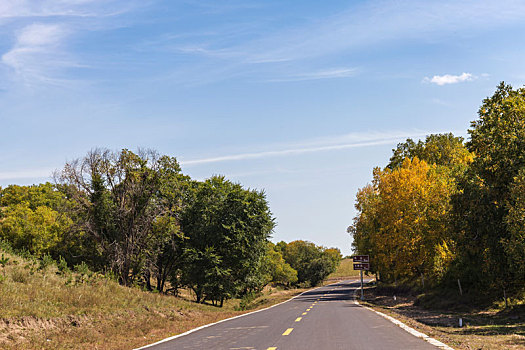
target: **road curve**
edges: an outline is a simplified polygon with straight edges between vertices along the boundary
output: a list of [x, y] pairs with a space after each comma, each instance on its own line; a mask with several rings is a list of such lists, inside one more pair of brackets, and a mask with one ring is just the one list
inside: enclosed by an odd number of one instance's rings
[[216, 349], [240, 350], [245, 349], [272, 350], [297, 350], [368, 349], [429, 349], [436, 350], [437, 348], [421, 339], [414, 336], [377, 314], [354, 303], [353, 296], [355, 290], [360, 284], [356, 281], [345, 281], [308, 291], [287, 302], [262, 311], [216, 324], [177, 338], [144, 348], [149, 350]]

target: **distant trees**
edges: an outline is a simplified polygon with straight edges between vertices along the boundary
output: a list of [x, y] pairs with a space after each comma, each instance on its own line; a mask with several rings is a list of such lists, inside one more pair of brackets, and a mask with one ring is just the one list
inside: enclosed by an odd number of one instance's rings
[[276, 246], [281, 248], [284, 259], [293, 269], [297, 271], [298, 283], [306, 283], [313, 286], [317, 285], [336, 269], [343, 257], [337, 248], [333, 248], [327, 249], [323, 247], [317, 246], [313, 243], [307, 241], [297, 240], [287, 244], [279, 243]]
[[380, 273], [382, 279], [390, 280], [400, 277], [413, 279], [422, 274], [428, 276], [436, 283], [460, 278], [465, 288], [476, 292], [502, 290], [517, 293], [525, 289], [525, 230], [523, 225], [525, 215], [525, 88], [515, 90], [501, 82], [493, 96], [485, 99], [479, 110], [479, 118], [471, 123], [470, 139], [465, 145], [462, 139], [449, 134], [432, 135], [417, 143], [410, 139], [398, 145], [385, 170], [375, 168], [373, 182], [358, 191], [356, 205], [358, 213], [351, 228], [356, 253], [372, 255], [372, 268]]
[[[298, 280], [297, 275], [297, 271], [290, 266], [283, 258], [282, 253], [280, 249], [276, 249], [276, 246], [272, 243], [268, 241], [268, 248], [264, 258], [262, 269], [262, 273], [263, 273], [267, 282], [275, 282], [273, 283], [289, 286], [296, 283]], [[287, 243], [281, 242], [285, 245]]]

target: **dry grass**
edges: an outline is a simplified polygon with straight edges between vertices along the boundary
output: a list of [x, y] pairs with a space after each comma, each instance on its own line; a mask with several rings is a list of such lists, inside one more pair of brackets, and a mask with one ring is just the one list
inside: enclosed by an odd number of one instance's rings
[[[40, 270], [37, 263], [25, 260], [19, 257], [3, 253], [10, 259], [5, 268], [0, 267], [0, 349], [129, 349], [148, 344], [208, 323], [244, 313], [248, 311], [237, 311], [240, 300], [228, 300], [222, 309], [209, 305], [197, 304], [184, 297], [169, 296], [141, 291], [140, 289], [123, 287], [114, 282], [99, 275], [82, 275], [78, 273], [60, 273], [55, 265]], [[303, 290], [282, 291], [273, 289], [267, 290], [249, 305], [254, 308], [262, 308], [289, 298]]]
[[[414, 328], [435, 338], [456, 349], [488, 349], [492, 350], [515, 349], [525, 349], [525, 313], [523, 308], [516, 308], [511, 310], [491, 309], [463, 311], [454, 311], [430, 309], [415, 305], [416, 297], [411, 295], [396, 295], [395, 301], [391, 292], [379, 292], [374, 288], [367, 288], [365, 295], [367, 300], [364, 304], [396, 318]], [[461, 316], [465, 326], [459, 329], [459, 320]]]

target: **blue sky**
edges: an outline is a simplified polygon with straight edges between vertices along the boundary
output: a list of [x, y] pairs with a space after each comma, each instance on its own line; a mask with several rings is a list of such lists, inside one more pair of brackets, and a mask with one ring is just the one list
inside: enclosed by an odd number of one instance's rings
[[219, 173], [248, 187], [265, 190], [278, 224], [273, 240], [307, 239], [321, 245], [338, 247], [349, 255], [351, 239], [345, 231], [355, 214], [353, 206], [356, 191], [370, 180], [373, 166], [385, 166], [394, 146], [408, 137], [421, 138], [430, 133], [451, 132], [464, 136], [483, 98], [490, 96], [502, 79], [518, 88], [525, 83], [525, 2], [509, 0], [489, 1], [260, 1], [50, 0], [46, 1], [6, 0], [0, 1], [0, 185], [37, 183], [48, 180], [52, 171], [96, 146], [114, 149], [145, 147], [178, 157], [184, 172], [200, 180]]

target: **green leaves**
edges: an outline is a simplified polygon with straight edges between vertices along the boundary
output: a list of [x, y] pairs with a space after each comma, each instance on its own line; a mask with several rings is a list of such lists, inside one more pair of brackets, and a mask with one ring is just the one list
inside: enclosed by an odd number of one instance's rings
[[307, 283], [313, 286], [318, 284], [337, 268], [341, 259], [341, 255], [338, 249], [334, 248], [327, 249], [310, 242], [301, 240], [296, 240], [284, 245], [280, 241], [278, 244], [283, 251], [283, 256], [285, 260], [293, 269], [297, 271], [298, 283]]
[[449, 134], [430, 135], [423, 141], [414, 142], [410, 139], [398, 145], [386, 169], [375, 168], [373, 183], [358, 191], [356, 208], [359, 212], [349, 230], [354, 236], [353, 246], [358, 253], [372, 255], [373, 269], [379, 271], [382, 277], [394, 273], [394, 277], [401, 275], [414, 278], [420, 273], [431, 273], [439, 280], [455, 280], [459, 277], [468, 289], [492, 293], [501, 288], [518, 293], [525, 287], [525, 156], [525, 88], [515, 90], [502, 82], [493, 95], [485, 99], [478, 112], [479, 118], [471, 123], [470, 138], [465, 147], [462, 139]]
[[[182, 213], [181, 228], [188, 238], [186, 242], [187, 256], [192, 262], [185, 265], [182, 272], [185, 284], [189, 286], [195, 291], [198, 300], [208, 299], [216, 301], [262, 288], [265, 283], [259, 270], [266, 249], [266, 243], [275, 225], [264, 194], [258, 191], [245, 189], [221, 176], [216, 176], [204, 182], [195, 185], [190, 203]], [[193, 257], [208, 257], [198, 259]]]
[[524, 198], [522, 192], [523, 173], [525, 169], [525, 88], [515, 90], [510, 86], [501, 82], [493, 96], [485, 99], [479, 110], [479, 118], [471, 123], [470, 133], [471, 138], [467, 146], [476, 156], [468, 171], [459, 183], [462, 194], [455, 199], [454, 204], [456, 215], [455, 223], [459, 233], [458, 242], [463, 261], [473, 265], [475, 272], [469, 272], [478, 276], [476, 283], [495, 287], [518, 281], [522, 286], [525, 282], [525, 268], [518, 260], [523, 260], [523, 248], [525, 241], [522, 233], [522, 202]]

